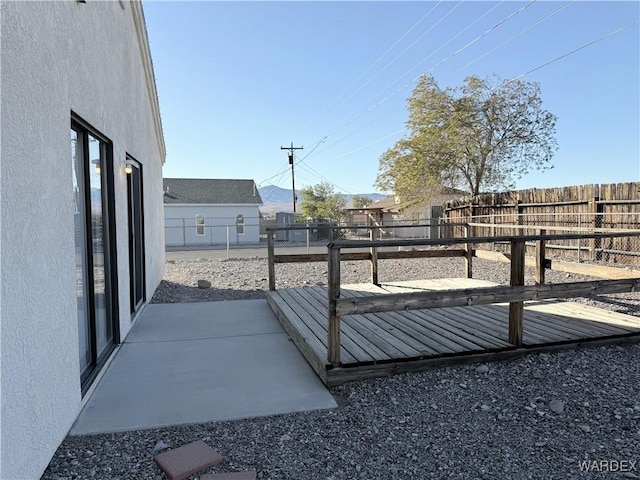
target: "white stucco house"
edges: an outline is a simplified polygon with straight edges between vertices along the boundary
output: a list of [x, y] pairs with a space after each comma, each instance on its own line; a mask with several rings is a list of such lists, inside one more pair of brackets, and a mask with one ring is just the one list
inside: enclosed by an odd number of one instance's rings
[[258, 243], [260, 239], [260, 215], [259, 206], [263, 204], [254, 180], [247, 179], [205, 179], [163, 178], [164, 190], [165, 245], [167, 249], [211, 246], [221, 244], [245, 244]]
[[164, 264], [162, 177], [165, 150], [154, 76], [142, 7], [140, 1], [85, 2], [70, 0], [53, 2], [1, 1], [0, 235], [0, 479], [38, 479], [72, 425], [104, 369], [163, 276]]

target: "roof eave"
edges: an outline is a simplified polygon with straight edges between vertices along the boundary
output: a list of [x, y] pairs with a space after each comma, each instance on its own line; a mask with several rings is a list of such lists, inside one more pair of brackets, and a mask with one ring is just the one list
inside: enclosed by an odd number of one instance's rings
[[162, 165], [164, 165], [166, 160], [166, 147], [164, 138], [154, 71], [142, 5], [141, 0], [131, 0], [130, 2], [132, 15], [144, 71], [149, 103], [151, 108]]

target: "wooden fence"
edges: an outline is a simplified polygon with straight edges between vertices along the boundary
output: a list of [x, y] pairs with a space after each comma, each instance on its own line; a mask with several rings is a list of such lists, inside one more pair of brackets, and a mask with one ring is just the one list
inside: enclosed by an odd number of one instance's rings
[[[556, 188], [520, 190], [511, 192], [487, 194], [450, 201], [445, 204], [443, 218], [445, 224], [474, 223], [473, 236], [521, 235], [534, 232], [541, 227], [551, 227], [568, 231], [603, 231], [599, 229], [636, 229], [640, 223], [640, 182], [614, 184], [594, 184]], [[546, 245], [550, 256], [581, 261], [585, 260], [632, 265], [640, 265], [640, 241], [634, 237], [606, 237], [591, 239], [588, 243], [580, 239], [558, 241]], [[453, 226], [445, 229], [444, 237], [461, 237], [466, 234], [460, 226]], [[533, 253], [534, 246], [530, 243], [527, 247], [527, 253]]]

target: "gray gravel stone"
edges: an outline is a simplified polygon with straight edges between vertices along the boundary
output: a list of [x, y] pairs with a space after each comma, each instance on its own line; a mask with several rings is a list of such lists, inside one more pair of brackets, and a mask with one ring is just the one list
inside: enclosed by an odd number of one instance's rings
[[550, 401], [549, 404], [549, 408], [552, 412], [557, 414], [561, 414], [564, 412], [564, 408], [565, 406], [563, 401], [554, 399], [554, 400]]
[[483, 364], [478, 366], [475, 368], [475, 371], [479, 373], [484, 374], [489, 372], [489, 368], [487, 365]]

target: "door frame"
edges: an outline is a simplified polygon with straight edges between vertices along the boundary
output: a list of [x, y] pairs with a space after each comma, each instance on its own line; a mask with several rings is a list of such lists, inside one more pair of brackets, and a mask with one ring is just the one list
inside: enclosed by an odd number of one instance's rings
[[[146, 300], [146, 263], [145, 240], [144, 201], [143, 165], [127, 153], [125, 165], [132, 170], [127, 173], [127, 200], [128, 222], [129, 267], [130, 295], [130, 312], [132, 316], [137, 313]], [[135, 206], [134, 201], [134, 180], [136, 175], [138, 177], [139, 185], [138, 200], [139, 214], [138, 218], [140, 235], [139, 243], [140, 245], [138, 254], [139, 256], [140, 264], [136, 266], [136, 260], [135, 237], [136, 231], [134, 223], [136, 219], [134, 210]], [[138, 267], [140, 271], [140, 281], [139, 290], [136, 287]], [[140, 299], [136, 299], [136, 292], [141, 291]]]
[[[80, 372], [81, 393], [84, 396], [113, 351], [120, 342], [118, 285], [117, 270], [116, 229], [113, 152], [112, 142], [88, 123], [72, 112], [70, 128], [78, 134], [78, 141], [83, 141], [79, 154], [77, 149], [75, 153], [83, 156], [77, 162], [82, 171], [82, 185], [81, 200], [83, 204], [84, 219], [82, 219], [84, 228], [82, 249], [84, 293], [86, 300], [85, 318], [89, 334], [90, 361], [88, 366]], [[96, 303], [94, 285], [94, 250], [91, 220], [91, 198], [90, 175], [91, 161], [89, 157], [89, 135], [104, 143], [104, 160], [100, 167], [104, 169], [104, 175], [101, 175], [101, 192], [104, 266], [105, 284], [105, 300], [106, 314], [110, 320], [112, 340], [108, 343], [100, 354], [97, 353], [97, 329], [95, 311]]]

